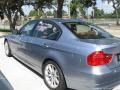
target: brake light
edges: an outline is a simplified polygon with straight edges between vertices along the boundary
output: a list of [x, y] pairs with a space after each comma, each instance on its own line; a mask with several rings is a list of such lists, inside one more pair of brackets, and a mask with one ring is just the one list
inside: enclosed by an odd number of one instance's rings
[[91, 66], [94, 66], [105, 65], [111, 62], [112, 58], [112, 56], [114, 55], [105, 53], [102, 51], [97, 51], [95, 52], [91, 53], [93, 54], [88, 55], [87, 60], [87, 64]]

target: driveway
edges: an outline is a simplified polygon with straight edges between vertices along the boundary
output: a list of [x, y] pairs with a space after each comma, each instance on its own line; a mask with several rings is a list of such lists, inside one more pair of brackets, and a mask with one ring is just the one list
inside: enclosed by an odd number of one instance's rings
[[14, 89], [15, 90], [49, 90], [45, 85], [43, 81], [40, 77], [40, 76], [37, 75], [21, 64], [16, 60], [14, 58], [10, 57], [11, 58], [7, 57], [6, 56], [4, 53], [3, 40], [3, 39], [4, 38], [0, 39], [0, 68], [3, 73]]
[[[3, 38], [0, 38], [0, 68], [3, 73], [10, 83], [14, 89], [15, 90], [49, 90], [45, 85], [42, 79], [41, 78], [41, 77], [34, 73], [23, 65], [21, 64], [15, 59], [11, 57], [10, 58], [5, 56], [3, 42], [4, 41]], [[113, 90], [120, 90], [120, 86], [118, 86]]]

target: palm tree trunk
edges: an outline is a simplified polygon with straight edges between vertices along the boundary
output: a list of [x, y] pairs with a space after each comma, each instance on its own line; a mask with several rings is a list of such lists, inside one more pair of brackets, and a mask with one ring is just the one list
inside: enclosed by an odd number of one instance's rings
[[57, 13], [57, 18], [62, 18], [62, 13], [64, 0], [57, 0], [58, 4]]
[[116, 7], [116, 4], [114, 0], [112, 0], [114, 11], [115, 9], [116, 17], [116, 25], [119, 25], [119, 18], [118, 9], [119, 5], [118, 3]]
[[118, 10], [116, 8], [115, 12], [116, 10], [116, 25], [119, 25], [119, 19]]

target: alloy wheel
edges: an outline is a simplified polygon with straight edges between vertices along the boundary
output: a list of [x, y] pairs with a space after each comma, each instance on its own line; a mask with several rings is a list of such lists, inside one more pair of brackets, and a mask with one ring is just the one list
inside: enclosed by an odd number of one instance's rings
[[45, 75], [45, 78], [48, 85], [52, 88], [57, 88], [59, 85], [60, 81], [59, 77], [60, 78], [58, 70], [54, 65], [50, 64], [48, 64], [45, 68], [45, 73], [44, 71]]

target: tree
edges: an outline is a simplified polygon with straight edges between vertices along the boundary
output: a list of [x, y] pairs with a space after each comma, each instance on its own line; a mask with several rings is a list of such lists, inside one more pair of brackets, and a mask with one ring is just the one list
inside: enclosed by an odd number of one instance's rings
[[2, 21], [4, 19], [4, 15], [2, 10], [0, 10], [0, 17]]
[[105, 14], [104, 15], [104, 10], [103, 9], [101, 10], [96, 7], [92, 8], [94, 9], [94, 18], [103, 18]]
[[4, 15], [2, 7], [3, 3], [3, 2], [0, 1], [0, 18], [3, 19], [4, 19]]
[[33, 5], [35, 10], [38, 10], [39, 13], [41, 11], [45, 16], [46, 14], [43, 9], [47, 8], [51, 8], [51, 6], [52, 0], [35, 0], [34, 4]]
[[29, 14], [30, 17], [38, 17], [42, 16], [42, 12], [38, 12], [37, 10], [32, 10]]
[[85, 17], [85, 13], [86, 9], [96, 4], [96, 0], [72, 0], [70, 6], [70, 13], [73, 18], [76, 18], [78, 15], [78, 13], [81, 13], [83, 17]]
[[53, 12], [49, 11], [47, 13], [48, 16], [53, 16]]
[[112, 3], [113, 5], [114, 11], [115, 9], [116, 19], [116, 24], [119, 25], [119, 17], [118, 10], [120, 6], [120, 0], [102, 0], [103, 2], [107, 1], [108, 3]]
[[18, 15], [24, 15], [22, 8], [23, 4], [24, 4], [23, 0], [1, 0], [1, 2], [2, 4], [0, 9], [2, 10], [2, 14], [5, 14], [8, 19], [10, 26], [11, 31], [12, 30], [16, 28], [15, 27], [18, 17]]
[[81, 13], [82, 17], [85, 17], [84, 7], [83, 4], [82, 4], [77, 0], [72, 0], [70, 4], [70, 14], [72, 18], [75, 18], [80, 17], [79, 13], [80, 15]]
[[64, 1], [65, 0], [57, 0], [58, 5], [57, 12], [57, 18], [62, 18], [63, 7]]
[[[63, 8], [65, 0], [36, 0], [37, 2], [37, 9], [43, 10], [42, 9], [47, 7], [48, 8], [53, 8], [52, 6], [58, 7], [57, 8], [57, 10], [53, 10], [56, 12], [56, 17], [58, 18], [62, 18], [63, 13], [62, 15], [63, 9]], [[56, 8], [54, 8], [54, 9], [55, 9]]]

